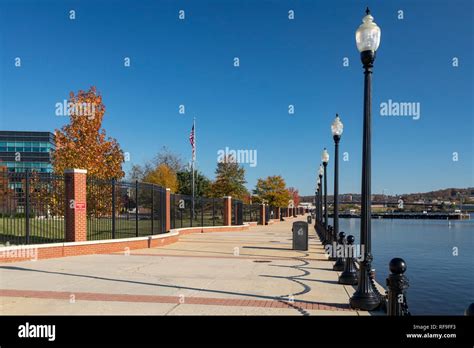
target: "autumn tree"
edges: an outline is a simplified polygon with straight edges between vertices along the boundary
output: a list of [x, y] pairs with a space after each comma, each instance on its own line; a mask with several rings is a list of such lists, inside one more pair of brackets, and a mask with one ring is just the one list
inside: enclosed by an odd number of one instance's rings
[[216, 170], [216, 177], [211, 186], [211, 194], [213, 197], [220, 198], [224, 196], [231, 196], [237, 199], [243, 199], [248, 192], [245, 186], [246, 181], [245, 178], [245, 169], [238, 164], [232, 156], [226, 156], [222, 161], [218, 162]]
[[254, 196], [254, 201], [258, 201], [260, 202], [265, 201], [265, 203], [271, 206], [280, 207], [287, 207], [291, 198], [289, 192], [286, 188], [285, 180], [279, 175], [277, 176], [270, 176], [265, 179], [258, 179], [256, 187], [252, 192], [257, 196]]
[[176, 173], [166, 164], [162, 163], [154, 169], [149, 172], [144, 176], [143, 181], [149, 183], [155, 184], [170, 189], [171, 193], [177, 192], [178, 188], [178, 181]]
[[105, 107], [102, 101], [102, 97], [97, 91], [95, 87], [91, 87], [88, 92], [80, 90], [76, 95], [71, 91], [68, 106], [88, 105], [88, 113], [78, 112], [84, 110], [77, 107], [71, 107], [69, 110], [70, 116], [69, 123], [60, 130], [55, 130], [55, 137], [56, 149], [53, 153], [52, 158], [55, 173], [62, 174], [66, 168], [76, 168], [87, 169], [89, 175], [101, 179], [110, 179], [114, 178], [118, 179], [123, 177], [122, 164], [124, 161], [124, 154], [116, 140], [106, 136], [106, 132], [102, 127], [102, 123], [105, 112]]
[[[103, 118], [106, 110], [101, 96], [93, 86], [87, 91], [80, 90], [76, 95], [71, 91], [68, 105], [69, 123], [55, 132], [56, 149], [52, 155], [52, 161], [56, 174], [62, 174], [67, 168], [75, 168], [86, 169], [89, 177], [101, 180], [119, 179], [123, 177], [122, 164], [124, 160], [124, 154], [116, 140], [106, 136], [106, 132], [102, 127]], [[97, 182], [87, 186], [87, 211], [89, 215], [100, 216], [109, 216], [112, 210], [111, 187], [106, 181], [101, 184]]]
[[297, 189], [293, 187], [289, 187], [288, 190], [289, 193], [291, 198], [289, 199], [292, 199], [295, 207], [297, 207], [298, 206], [300, 202], [300, 198], [298, 189]]

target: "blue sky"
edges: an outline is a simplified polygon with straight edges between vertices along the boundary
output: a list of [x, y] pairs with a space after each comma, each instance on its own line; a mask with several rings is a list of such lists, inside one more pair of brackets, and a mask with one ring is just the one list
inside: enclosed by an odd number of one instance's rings
[[[257, 150], [257, 167], [246, 165], [248, 185], [251, 189], [259, 177], [280, 174], [303, 194], [312, 194], [321, 151], [325, 146], [333, 156], [333, 143], [329, 127], [337, 111], [345, 125], [340, 151], [349, 153], [349, 161], [340, 161], [340, 192], [360, 192], [362, 131], [363, 73], [354, 37], [367, 4], [381, 29], [382, 36], [373, 74], [372, 191], [389, 193], [422, 192], [440, 188], [473, 186], [473, 51], [472, 0], [419, 1], [243, 1], [26, 1], [0, 0], [0, 130], [53, 130], [67, 123], [67, 118], [55, 116], [55, 104], [67, 98], [70, 92], [96, 85], [107, 108], [103, 124], [108, 134], [117, 139], [132, 160], [124, 168], [150, 160], [164, 144], [188, 161], [191, 155], [188, 137], [194, 116], [197, 120], [198, 168], [210, 177], [214, 177], [218, 150], [226, 148]], [[380, 103], [389, 101], [420, 103], [421, 117], [417, 120], [407, 117], [380, 116]], [[185, 10], [186, 20], [178, 20], [178, 10]], [[186, 115], [177, 113], [180, 103], [186, 106]], [[76, 10], [76, 20], [69, 20], [69, 10]], [[288, 10], [295, 10], [295, 20], [288, 20]], [[124, 67], [124, 57], [131, 57], [131, 67]], [[333, 168], [330, 160], [329, 169], [331, 193]], [[459, 67], [452, 67], [453, 56], [459, 58]], [[22, 67], [15, 67], [15, 57], [21, 57]], [[288, 114], [289, 104], [295, 105], [295, 114]], [[240, 58], [240, 67], [234, 67], [234, 57]], [[349, 58], [349, 67], [343, 67], [343, 57]], [[404, 20], [397, 19], [399, 9], [403, 11]], [[453, 152], [458, 152], [458, 161], [453, 161]]]

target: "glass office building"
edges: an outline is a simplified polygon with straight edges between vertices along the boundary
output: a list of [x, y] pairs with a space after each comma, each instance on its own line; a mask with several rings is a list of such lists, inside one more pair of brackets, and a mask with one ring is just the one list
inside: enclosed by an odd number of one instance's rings
[[0, 131], [0, 166], [6, 167], [8, 172], [17, 172], [34, 171], [42, 173], [49, 173], [53, 171], [51, 160], [51, 155], [55, 148], [54, 134], [50, 132], [20, 131]]

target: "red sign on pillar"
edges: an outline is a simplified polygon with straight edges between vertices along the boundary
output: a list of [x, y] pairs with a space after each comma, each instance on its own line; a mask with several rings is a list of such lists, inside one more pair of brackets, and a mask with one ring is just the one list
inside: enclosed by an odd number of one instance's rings
[[86, 203], [84, 202], [76, 202], [75, 205], [75, 210], [78, 211], [85, 211], [86, 209]]

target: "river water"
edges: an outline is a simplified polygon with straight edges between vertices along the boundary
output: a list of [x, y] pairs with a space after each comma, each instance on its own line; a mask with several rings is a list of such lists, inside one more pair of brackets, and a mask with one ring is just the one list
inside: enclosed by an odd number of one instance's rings
[[[372, 267], [376, 269], [376, 278], [378, 283], [386, 287], [385, 280], [389, 273], [388, 264], [393, 257], [402, 257], [407, 263], [406, 275], [409, 279], [410, 286], [407, 292], [407, 299], [410, 312], [414, 315], [463, 315], [466, 308], [474, 299], [474, 255], [473, 251], [474, 231], [474, 216], [471, 215], [471, 220], [458, 221], [386, 219], [372, 219], [372, 252], [374, 259]], [[358, 244], [360, 231], [360, 219], [356, 218], [340, 219], [340, 230], [354, 235]]]

